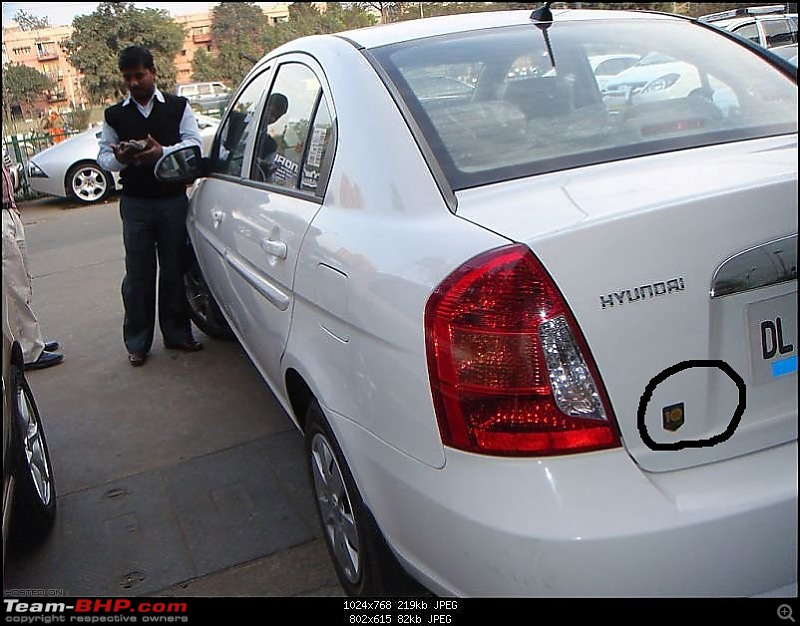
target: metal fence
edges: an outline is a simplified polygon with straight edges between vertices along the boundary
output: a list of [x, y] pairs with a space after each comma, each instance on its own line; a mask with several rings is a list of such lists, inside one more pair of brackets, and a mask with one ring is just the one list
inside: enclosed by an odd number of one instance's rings
[[27, 166], [30, 159], [37, 154], [46, 149], [82, 132], [78, 130], [63, 130], [59, 132], [19, 133], [3, 137], [3, 149], [9, 156], [12, 162], [23, 164], [23, 179], [21, 188], [17, 193], [18, 199], [23, 200], [31, 199], [40, 196], [30, 188], [27, 176]]

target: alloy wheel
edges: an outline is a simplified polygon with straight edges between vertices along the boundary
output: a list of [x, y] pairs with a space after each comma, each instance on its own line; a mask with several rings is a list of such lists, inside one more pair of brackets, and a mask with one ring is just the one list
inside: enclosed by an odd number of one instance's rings
[[351, 583], [356, 584], [361, 574], [360, 544], [352, 502], [339, 465], [328, 441], [322, 434], [315, 434], [311, 446], [313, 483], [316, 497], [327, 539], [332, 549], [339, 568]]

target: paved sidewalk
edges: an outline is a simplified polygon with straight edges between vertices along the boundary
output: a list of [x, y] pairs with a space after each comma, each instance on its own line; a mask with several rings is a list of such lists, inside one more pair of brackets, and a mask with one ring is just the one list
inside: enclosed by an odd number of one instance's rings
[[217, 342], [197, 332], [207, 349], [194, 355], [165, 351], [157, 337], [149, 362], [142, 368], [129, 367], [121, 337], [122, 311], [120, 288], [124, 265], [117, 201], [82, 208], [58, 199], [21, 203], [34, 279], [33, 305], [47, 338], [60, 340], [66, 361], [58, 366], [28, 373], [41, 412], [54, 465], [59, 510], [54, 532], [39, 550], [26, 554], [11, 550], [5, 561], [4, 589], [60, 589], [72, 596], [198, 595], [202, 596], [343, 596], [322, 541], [304, 463], [302, 438], [236, 342]]

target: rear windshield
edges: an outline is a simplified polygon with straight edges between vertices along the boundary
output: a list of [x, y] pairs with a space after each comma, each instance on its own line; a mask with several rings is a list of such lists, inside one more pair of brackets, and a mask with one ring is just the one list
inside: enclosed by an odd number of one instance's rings
[[[554, 23], [546, 32], [532, 25], [496, 28], [418, 40], [374, 49], [373, 53], [388, 74], [429, 143], [454, 190], [551, 171], [681, 149], [797, 132], [797, 82], [762, 58], [729, 38], [687, 21], [637, 19], [620, 21]], [[607, 73], [610, 67], [620, 68], [617, 73]]]

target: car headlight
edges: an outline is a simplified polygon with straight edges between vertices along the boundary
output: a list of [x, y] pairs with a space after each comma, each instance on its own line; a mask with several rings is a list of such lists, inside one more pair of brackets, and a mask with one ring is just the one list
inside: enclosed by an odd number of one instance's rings
[[28, 166], [28, 177], [33, 178], [48, 178], [47, 174], [35, 163], [33, 161], [29, 161]]
[[672, 73], [660, 77], [650, 82], [642, 89], [640, 93], [650, 93], [665, 90], [673, 86], [680, 78], [679, 74]]

